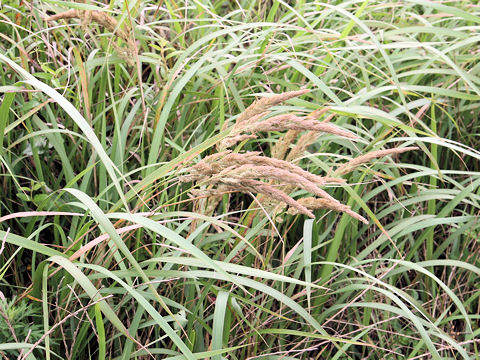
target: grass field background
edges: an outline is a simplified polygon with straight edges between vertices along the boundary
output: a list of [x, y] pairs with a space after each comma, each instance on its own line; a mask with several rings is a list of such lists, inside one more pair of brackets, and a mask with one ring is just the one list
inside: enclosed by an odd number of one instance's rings
[[476, 1], [380, 1], [188, 0], [84, 2], [2, 0], [0, 12], [0, 354], [5, 359], [372, 359], [479, 359], [480, 317], [480, 150], [480, 4]]

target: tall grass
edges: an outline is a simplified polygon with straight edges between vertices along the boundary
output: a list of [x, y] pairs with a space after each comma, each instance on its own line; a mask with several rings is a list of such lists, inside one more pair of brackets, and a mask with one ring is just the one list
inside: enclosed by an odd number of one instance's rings
[[480, 8], [476, 1], [295, 1], [193, 1], [65, 2], [53, 0], [22, 2], [3, 0], [0, 10], [0, 176], [0, 353], [4, 358], [37, 359], [314, 359], [479, 358], [480, 208], [480, 158], [478, 135], [480, 92]]

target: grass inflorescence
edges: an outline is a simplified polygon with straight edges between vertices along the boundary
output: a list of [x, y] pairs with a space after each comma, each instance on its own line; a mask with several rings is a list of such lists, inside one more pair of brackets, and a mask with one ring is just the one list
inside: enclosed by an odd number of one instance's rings
[[480, 179], [478, 127], [480, 96], [480, 7], [473, 1], [247, 1], [74, 2], [4, 0], [0, 5], [0, 268], [0, 357], [25, 359], [397, 359], [479, 358], [480, 280], [479, 209]]

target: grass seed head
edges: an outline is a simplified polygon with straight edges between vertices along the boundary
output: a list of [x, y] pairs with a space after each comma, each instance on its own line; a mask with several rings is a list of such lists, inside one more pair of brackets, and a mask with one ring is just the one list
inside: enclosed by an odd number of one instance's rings
[[315, 142], [318, 137], [318, 133], [314, 132], [308, 132], [304, 134], [303, 134], [298, 141], [294, 146], [289, 153], [286, 158], [286, 161], [292, 161], [303, 154], [309, 145], [310, 145]]
[[300, 117], [293, 114], [282, 114], [270, 118], [266, 120], [250, 124], [244, 127], [243, 131], [255, 133], [256, 132], [274, 131], [295, 130], [304, 130], [327, 133], [351, 139], [357, 139], [358, 137], [352, 133], [344, 130], [332, 124], [321, 122], [317, 120], [306, 117]]
[[406, 147], [404, 148], [394, 148], [390, 149], [373, 151], [355, 158], [342, 165], [335, 170], [334, 174], [339, 175], [344, 175], [352, 171], [357, 167], [362, 164], [366, 163], [373, 159], [382, 157], [394, 154], [399, 154], [407, 151], [418, 150], [418, 147]]
[[77, 18], [81, 20], [81, 26], [85, 29], [94, 21], [121, 39], [127, 44], [124, 47], [120, 46], [113, 40], [111, 44], [121, 58], [125, 60], [128, 64], [133, 66], [135, 64], [134, 60], [135, 56], [135, 44], [129, 34], [120, 28], [116, 19], [102, 11], [96, 10], [84, 10], [70, 9], [70, 10], [53, 15], [44, 19], [48, 22], [51, 22], [59, 20], [65, 20]]
[[[343, 183], [342, 179], [331, 177], [324, 177], [313, 174], [288, 161], [283, 160], [288, 150], [301, 131], [308, 131], [301, 138], [298, 144], [294, 146], [287, 159], [291, 160], [293, 156], [301, 154], [317, 137], [317, 132], [323, 132], [351, 139], [357, 139], [356, 135], [327, 122], [317, 120], [331, 108], [326, 107], [303, 117], [292, 114], [282, 114], [263, 120], [269, 113], [269, 108], [294, 97], [304, 94], [309, 90], [300, 90], [275, 95], [256, 101], [240, 114], [229, 136], [220, 143], [218, 153], [208, 156], [198, 163], [186, 170], [191, 174], [180, 177], [180, 181], [196, 180], [213, 186], [225, 188], [233, 191], [256, 192], [272, 200], [272, 208], [276, 208], [279, 203], [284, 203], [299, 213], [313, 217], [313, 213], [308, 208], [287, 195], [297, 187], [301, 188], [317, 196], [323, 206], [338, 211], [346, 212], [359, 219], [364, 219], [334, 198], [320, 187], [329, 183]], [[228, 150], [221, 151], [242, 141], [256, 137], [256, 133], [267, 131], [283, 131], [287, 130], [285, 137], [279, 140], [274, 148], [273, 157], [260, 156], [260, 152], [234, 153]], [[284, 192], [273, 186], [274, 182], [282, 184]], [[212, 192], [210, 196], [218, 196]], [[262, 182], [269, 179], [270, 183]]]
[[294, 142], [300, 133], [300, 131], [296, 130], [288, 130], [286, 134], [284, 136], [277, 140], [271, 151], [272, 155], [272, 157], [278, 159], [283, 160], [290, 147]]
[[229, 164], [234, 163], [241, 165], [247, 164], [271, 166], [288, 171], [301, 176], [313, 183], [320, 186], [326, 185], [328, 183], [344, 183], [343, 179], [327, 177], [327, 178], [316, 175], [304, 170], [298, 166], [287, 161], [263, 156], [260, 156], [258, 152], [248, 152], [243, 154], [231, 153], [225, 157], [224, 161]]
[[[298, 200], [298, 203], [307, 208], [311, 210], [315, 210], [323, 208], [328, 209], [339, 212], [345, 212], [350, 216], [368, 225], [369, 221], [357, 213], [351, 210], [349, 206], [342, 204], [338, 202], [332, 202], [322, 198], [306, 197], [308, 198], [302, 198]], [[297, 209], [292, 208], [287, 211], [291, 214], [295, 214]]]
[[237, 119], [237, 125], [245, 121], [250, 119], [255, 116], [265, 112], [271, 107], [293, 98], [300, 96], [311, 91], [307, 89], [301, 89], [303, 90], [292, 91], [274, 95], [269, 97], [265, 97], [252, 103], [246, 110], [241, 113]]
[[270, 185], [264, 183], [260, 181], [248, 179], [244, 179], [238, 186], [239, 190], [243, 189], [248, 191], [260, 193], [265, 195], [280, 202], [282, 202], [293, 208], [295, 208], [299, 213], [304, 214], [312, 218], [316, 217], [312, 212], [282, 191], [277, 189]]

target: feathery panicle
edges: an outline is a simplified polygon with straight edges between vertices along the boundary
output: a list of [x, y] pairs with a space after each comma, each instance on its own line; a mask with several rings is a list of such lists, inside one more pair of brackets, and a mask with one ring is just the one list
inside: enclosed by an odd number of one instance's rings
[[223, 188], [219, 186], [218, 188], [202, 189], [191, 189], [188, 196], [201, 198], [202, 197], [214, 197], [220, 195], [224, 195], [222, 194], [229, 191], [229, 190], [225, 188]]
[[[351, 210], [349, 206], [342, 204], [338, 202], [333, 202], [323, 198], [308, 197], [297, 200], [298, 203], [307, 208], [311, 210], [321, 209], [321, 208], [333, 210], [339, 212], [345, 212], [350, 216], [368, 225], [368, 220], [363, 217], [355, 212]], [[292, 208], [287, 212], [291, 214], [296, 214], [296, 209]]]
[[70, 9], [70, 10], [53, 15], [46, 18], [45, 20], [49, 22], [64, 19], [71, 19], [78, 18], [82, 17], [82, 14], [80, 10], [74, 9]]
[[76, 18], [81, 19], [85, 18], [88, 20], [96, 22], [119, 37], [127, 43], [131, 42], [131, 40], [127, 33], [126, 33], [118, 27], [118, 23], [115, 18], [114, 18], [102, 11], [94, 10], [83, 11], [75, 9], [70, 9], [70, 10], [50, 16], [51, 17], [46, 18], [46, 21], [50, 22], [63, 19], [72, 19]]
[[[244, 125], [248, 123], [253, 123], [258, 121], [263, 117], [269, 114], [272, 111], [264, 111], [249, 118], [242, 122], [241, 124], [237, 121], [233, 127], [232, 131], [230, 135], [230, 136], [234, 136], [236, 134], [241, 133]], [[223, 125], [222, 130], [226, 130], [229, 124], [229, 119], [226, 119], [226, 120]]]
[[[213, 215], [220, 202], [222, 201], [223, 195], [221, 192], [221, 186], [220, 188], [216, 190], [219, 192], [215, 195], [209, 197], [203, 214], [207, 216], [209, 216]], [[223, 192], [228, 191], [228, 188], [224, 187]]]
[[322, 121], [322, 122], [327, 123], [331, 121], [335, 116], [337, 114], [331, 114], [328, 116], [323, 120]]
[[212, 162], [218, 159], [220, 159], [229, 154], [233, 151], [229, 150], [226, 150], [224, 151], [215, 153], [206, 157], [201, 161], [206, 162]]
[[44, 19], [48, 22], [64, 19], [66, 20], [77, 18], [81, 20], [82, 27], [86, 28], [92, 21], [96, 22], [121, 39], [126, 43], [126, 47], [121, 47], [115, 42], [110, 43], [117, 52], [119, 56], [125, 60], [130, 65], [134, 65], [135, 49], [135, 45], [129, 35], [119, 27], [116, 19], [102, 11], [94, 10], [84, 10], [70, 9], [70, 10], [53, 15]]
[[358, 137], [352, 133], [344, 130], [332, 124], [322, 122], [306, 117], [299, 117], [293, 114], [284, 114], [275, 116], [263, 121], [249, 124], [242, 131], [254, 132], [265, 131], [300, 130], [305, 130], [329, 133], [351, 139], [357, 139]]
[[244, 190], [251, 191], [263, 194], [280, 202], [282, 202], [295, 209], [300, 213], [304, 214], [312, 218], [315, 218], [314, 214], [309, 210], [305, 207], [292, 198], [282, 191], [275, 188], [270, 185], [264, 183], [260, 181], [245, 179], [240, 186], [241, 189], [243, 187]]
[[[181, 183], [191, 182], [200, 180], [205, 176], [201, 175], [190, 174], [192, 173], [185, 175], [181, 175], [177, 177], [177, 180]], [[191, 168], [188, 169], [191, 170]]]
[[242, 135], [238, 135], [230, 136], [224, 139], [220, 142], [219, 149], [224, 149], [233, 146], [238, 143], [248, 139], [253, 139], [257, 138], [257, 136], [252, 134], [240, 134]]
[[331, 108], [327, 107], [314, 111], [309, 115], [302, 117], [292, 114], [282, 114], [263, 120], [261, 119], [269, 114], [268, 109], [272, 106], [294, 97], [301, 95], [309, 91], [307, 90], [299, 90], [275, 95], [267, 98], [263, 98], [255, 102], [246, 109], [237, 119], [236, 123], [233, 127], [229, 136], [223, 140], [218, 145], [218, 149], [222, 150], [235, 145], [239, 142], [248, 139], [255, 138], [257, 132], [278, 131], [288, 130], [284, 139], [278, 143], [275, 149], [274, 157], [282, 159], [293, 141], [298, 135], [300, 131], [324, 132], [351, 139], [357, 139], [356, 135], [327, 122], [321, 122], [317, 120]]
[[317, 120], [321, 117], [332, 108], [329, 106], [323, 107], [325, 108], [314, 110], [313, 112], [306, 116], [306, 118], [310, 119], [314, 119]]
[[[260, 156], [258, 152], [253, 152], [242, 154], [225, 151], [207, 157], [187, 170], [190, 174], [179, 177], [179, 181], [200, 181], [204, 183], [221, 187], [234, 191], [250, 191], [258, 193], [277, 201], [273, 203], [274, 208], [278, 202], [282, 202], [298, 210], [298, 212], [309, 216], [313, 215], [303, 206], [300, 206], [297, 201], [288, 196], [286, 192], [292, 191], [295, 187], [299, 187], [322, 198], [332, 206], [341, 207], [341, 203], [319, 187], [324, 185], [331, 181], [338, 182], [342, 179], [326, 178], [312, 174], [295, 165], [282, 160]], [[283, 191], [256, 179], [265, 179], [289, 185]], [[206, 194], [218, 198], [218, 193], [210, 189]], [[218, 200], [212, 202], [218, 205]]]
[[324, 197], [332, 201], [337, 201], [323, 190], [319, 188], [316, 184], [310, 181], [306, 178], [302, 176], [283, 169], [272, 166], [261, 166], [243, 165], [234, 169], [228, 168], [222, 173], [219, 175], [232, 176], [238, 175], [243, 178], [264, 178], [295, 185], [319, 196]]
[[208, 197], [207, 201], [202, 203], [202, 214], [207, 216], [211, 216], [214, 212], [218, 205], [222, 199], [224, 194], [232, 192], [232, 189], [228, 188], [228, 186], [220, 185], [216, 187], [210, 187], [206, 189], [190, 189], [190, 196], [194, 198], [201, 198]]
[[241, 123], [237, 123], [235, 127], [241, 131], [250, 125], [258, 122], [264, 117], [271, 113], [271, 111], [265, 111], [253, 116], [246, 120]]
[[287, 156], [285, 161], [292, 161], [298, 157], [303, 155], [309, 145], [311, 145], [318, 137], [318, 133], [314, 132], [308, 132], [304, 134], [303, 134], [295, 145], [291, 150]]
[[269, 97], [265, 97], [252, 103], [246, 110], [241, 113], [237, 119], [237, 125], [253, 117], [266, 111], [271, 107], [281, 103], [290, 99], [305, 94], [311, 91], [307, 89], [301, 89], [303, 90], [292, 91], [274, 95]]
[[[211, 190], [207, 192], [202, 192], [199, 194], [206, 195], [211, 194], [215, 197], [219, 195], [220, 189], [230, 191], [239, 192], [250, 192], [262, 194], [277, 201], [282, 202], [295, 209], [299, 212], [313, 218], [315, 217], [312, 212], [282, 191], [277, 189], [270, 185], [257, 180], [238, 178], [223, 176], [219, 176], [217, 177], [213, 177], [208, 181], [213, 185], [218, 185], [219, 187], [216, 194], [212, 194]], [[214, 203], [218, 205], [218, 202]]]
[[[266, 205], [267, 211], [272, 210], [281, 211], [286, 204], [296, 213], [301, 213], [313, 218], [313, 214], [309, 209], [309, 205], [312, 209], [323, 207], [338, 211], [344, 212], [357, 219], [366, 222], [364, 218], [354, 212], [347, 206], [342, 204], [321, 188], [329, 183], [344, 183], [343, 179], [332, 177], [324, 177], [313, 174], [284, 159], [290, 147], [302, 131], [307, 131], [300, 139], [287, 156], [288, 161], [302, 154], [305, 150], [317, 137], [318, 132], [323, 132], [351, 139], [357, 139], [356, 135], [327, 122], [318, 121], [330, 108], [325, 107], [302, 117], [292, 114], [281, 114], [263, 120], [269, 113], [270, 107], [297, 96], [307, 93], [309, 90], [299, 90], [276, 95], [258, 100], [248, 107], [238, 118], [229, 136], [221, 141], [218, 146], [219, 153], [208, 156], [196, 164], [184, 170], [189, 174], [178, 177], [180, 182], [198, 181], [209, 186], [207, 193], [213, 200], [205, 211], [213, 211], [221, 198], [219, 190], [259, 193], [258, 201]], [[259, 152], [236, 153], [226, 149], [242, 141], [255, 138], [257, 132], [268, 131], [282, 131], [288, 130], [283, 139], [278, 140], [272, 151], [273, 157], [261, 156]], [[288, 195], [296, 188], [301, 188], [317, 196], [311, 200], [296, 200]], [[274, 184], [280, 184], [283, 188], [277, 189]]]
[[[286, 134], [276, 142], [271, 151], [272, 153], [272, 157], [283, 160], [289, 148], [294, 142], [295, 139], [297, 138], [301, 131], [299, 130], [288, 130]], [[299, 142], [295, 145], [290, 153], [295, 150], [295, 152], [301, 153], [316, 139], [318, 135], [314, 132], [307, 132], [300, 138]], [[306, 116], [306, 119], [318, 119], [324, 114], [332, 108], [327, 106], [321, 109], [313, 111], [312, 113]], [[296, 157], [296, 155], [292, 157], [289, 153], [287, 160], [288, 161]], [[301, 143], [301, 147], [297, 147], [300, 145]]]
[[296, 130], [288, 130], [286, 134], [276, 142], [271, 151], [272, 155], [272, 157], [278, 159], [283, 160], [290, 146], [294, 141], [300, 133], [300, 131]]
[[342, 165], [335, 170], [334, 174], [339, 175], [344, 175], [354, 170], [358, 166], [376, 158], [380, 158], [389, 155], [395, 154], [399, 154], [407, 151], [418, 150], [418, 147], [407, 147], [403, 148], [396, 148], [384, 150], [379, 150], [370, 152], [366, 154], [353, 159]]
[[224, 160], [226, 163], [231, 165], [233, 163], [241, 165], [247, 164], [256, 165], [272, 166], [276, 168], [286, 170], [292, 173], [299, 175], [320, 186], [326, 185], [328, 183], [344, 183], [343, 179], [327, 177], [327, 178], [312, 174], [296, 165], [286, 161], [268, 157], [260, 156], [258, 152], [248, 152], [243, 154], [231, 153], [226, 156]]

